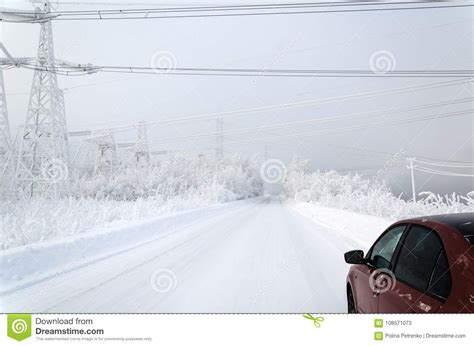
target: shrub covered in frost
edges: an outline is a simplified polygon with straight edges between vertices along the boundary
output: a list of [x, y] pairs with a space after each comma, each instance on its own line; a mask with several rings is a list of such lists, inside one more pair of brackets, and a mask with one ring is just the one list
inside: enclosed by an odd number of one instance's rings
[[335, 208], [345, 209], [361, 213], [395, 219], [434, 214], [474, 211], [474, 190], [465, 196], [454, 194], [442, 196], [429, 192], [420, 192], [418, 202], [405, 201], [393, 194], [383, 181], [365, 178], [356, 174], [343, 175], [334, 171], [324, 172], [309, 172], [308, 167], [309, 161], [294, 158], [289, 166], [283, 183], [286, 196], [298, 200]]
[[107, 176], [99, 175], [81, 175], [72, 180], [72, 194], [76, 197], [88, 197], [102, 199], [106, 198], [117, 200], [134, 200], [141, 198], [157, 197], [166, 200], [178, 196], [182, 198], [193, 197], [199, 197], [203, 199], [218, 202], [222, 202], [247, 198], [261, 194], [262, 184], [258, 174], [258, 165], [255, 158], [246, 158], [239, 155], [218, 160], [212, 157], [200, 156], [196, 158], [189, 158], [181, 155], [177, 155], [169, 159], [161, 161], [147, 167], [125, 167]]
[[84, 232], [97, 227], [105, 226], [113, 222], [128, 221], [165, 214], [174, 211], [208, 206], [220, 203], [258, 196], [262, 193], [263, 185], [259, 173], [259, 163], [257, 158], [240, 156], [227, 157], [217, 160], [213, 157], [200, 156], [195, 159], [178, 155], [146, 167], [124, 167], [107, 176], [88, 174], [76, 174], [71, 178], [70, 195], [57, 199], [34, 198], [30, 199], [8, 199], [0, 200], [0, 249], [4, 249]]

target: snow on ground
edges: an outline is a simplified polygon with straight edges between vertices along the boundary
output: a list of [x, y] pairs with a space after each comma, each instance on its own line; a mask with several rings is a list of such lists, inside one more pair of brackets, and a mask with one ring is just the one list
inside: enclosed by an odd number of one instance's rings
[[278, 198], [261, 198], [224, 204], [220, 207], [180, 213], [172, 216], [128, 224], [113, 230], [103, 230], [42, 244], [20, 247], [2, 252], [1, 275], [0, 311], [65, 312], [304, 312], [309, 311], [346, 312], [345, 279], [349, 267], [344, 261], [343, 255], [346, 251], [368, 245], [369, 240], [384, 229], [388, 221], [327, 208], [323, 209], [308, 205], [283, 202]]
[[175, 197], [165, 200], [158, 198], [139, 199], [130, 201], [112, 200], [104, 200], [88, 198], [69, 198], [55, 199], [35, 198], [27, 200], [0, 201], [0, 249], [8, 249], [29, 244], [34, 244], [86, 233], [104, 228], [117, 228], [124, 224], [156, 217], [163, 217], [178, 212], [200, 208], [211, 208], [220, 204], [218, 202], [196, 196], [184, 198]]
[[343, 239], [350, 239], [351, 243], [360, 246], [356, 249], [361, 249], [366, 252], [382, 232], [391, 224], [396, 221], [380, 217], [361, 214], [345, 210], [330, 208], [304, 202], [288, 201], [288, 205], [305, 217], [322, 226], [330, 232], [339, 233]]
[[247, 200], [228, 203], [211, 207], [197, 208], [180, 212], [172, 212], [165, 216], [153, 217], [130, 222], [117, 222], [110, 226], [97, 228], [88, 232], [54, 240], [21, 246], [0, 252], [1, 263], [0, 280], [0, 293], [8, 292], [28, 285], [34, 282], [62, 273], [70, 271], [107, 257], [142, 245], [148, 242], [173, 236], [182, 229], [196, 222], [202, 222], [208, 218], [223, 214], [256, 202]]

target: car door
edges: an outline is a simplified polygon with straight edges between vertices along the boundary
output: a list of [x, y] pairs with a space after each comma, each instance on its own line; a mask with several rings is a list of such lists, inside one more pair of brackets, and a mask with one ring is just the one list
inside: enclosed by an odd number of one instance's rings
[[441, 240], [435, 231], [426, 227], [418, 225], [411, 225], [406, 235], [401, 241], [396, 254], [394, 270], [396, 283], [392, 289], [379, 295], [377, 311], [383, 313], [436, 312], [450, 293], [451, 286], [451, 278], [446, 254]]
[[358, 265], [357, 273], [354, 277], [355, 281], [355, 301], [358, 311], [366, 313], [375, 313], [377, 310], [377, 304], [378, 294], [374, 284], [378, 274], [390, 269], [392, 261], [393, 255], [402, 236], [406, 228], [406, 225], [397, 225], [384, 232], [374, 244], [367, 254], [367, 264]]

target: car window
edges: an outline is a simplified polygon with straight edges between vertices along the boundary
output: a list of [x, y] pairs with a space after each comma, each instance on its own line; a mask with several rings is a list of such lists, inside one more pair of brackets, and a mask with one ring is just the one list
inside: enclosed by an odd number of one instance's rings
[[401, 225], [393, 228], [386, 232], [374, 245], [371, 252], [370, 257], [370, 262], [377, 268], [385, 268], [389, 269], [391, 265], [392, 259], [394, 253], [398, 243], [406, 227], [405, 225]]
[[451, 288], [451, 277], [447, 258], [444, 249], [441, 249], [434, 269], [431, 278], [429, 285], [428, 291], [438, 297], [445, 299], [447, 298], [450, 292]]
[[[435, 266], [438, 262], [440, 252], [442, 249], [442, 243], [434, 231], [420, 226], [413, 225], [410, 229], [402, 245], [395, 269], [395, 276], [400, 280], [423, 292], [427, 291]], [[442, 266], [441, 262], [438, 263]]]

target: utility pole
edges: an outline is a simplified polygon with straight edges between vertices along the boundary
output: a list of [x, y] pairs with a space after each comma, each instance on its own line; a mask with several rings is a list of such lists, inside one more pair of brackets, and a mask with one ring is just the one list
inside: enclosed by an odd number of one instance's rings
[[408, 158], [410, 164], [409, 164], [408, 168], [409, 168], [411, 172], [411, 176], [412, 194], [412, 199], [415, 204], [416, 202], [416, 194], [415, 187], [414, 170], [414, 166], [413, 161], [414, 163], [415, 158]]
[[216, 121], [216, 156], [219, 160], [223, 158], [223, 147], [224, 139], [223, 134], [224, 126], [224, 122], [222, 118], [217, 118]]

